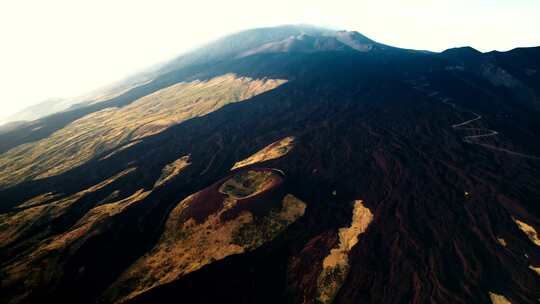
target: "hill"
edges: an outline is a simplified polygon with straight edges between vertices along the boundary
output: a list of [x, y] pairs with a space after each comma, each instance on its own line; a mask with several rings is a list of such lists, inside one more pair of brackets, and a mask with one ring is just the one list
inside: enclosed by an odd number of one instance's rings
[[152, 80], [102, 101], [48, 116], [0, 134], [0, 301], [7, 303], [170, 303], [175, 302], [230, 303], [536, 303], [540, 295], [540, 210], [537, 203], [540, 196], [539, 48], [517, 49], [507, 52], [482, 53], [470, 48], [458, 48], [439, 53], [411, 50], [384, 45], [355, 32], [337, 31], [307, 26], [287, 26], [246, 31], [229, 36], [177, 58], [152, 72]]

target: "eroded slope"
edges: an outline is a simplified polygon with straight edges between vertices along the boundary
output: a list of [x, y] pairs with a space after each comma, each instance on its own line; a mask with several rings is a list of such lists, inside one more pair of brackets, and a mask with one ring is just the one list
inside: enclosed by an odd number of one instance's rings
[[22, 145], [0, 155], [0, 186], [9, 186], [25, 180], [43, 178], [59, 174], [84, 163], [97, 155], [132, 141], [136, 141], [164, 130], [173, 125], [189, 119], [207, 114], [228, 104], [248, 99], [254, 96], [275, 88], [285, 82], [284, 80], [266, 79], [255, 79], [228, 74], [205, 81], [182, 82], [163, 89], [142, 98], [123, 108], [108, 108], [77, 120], [46, 138], [37, 142]]
[[[127, 297], [133, 292], [145, 290], [129, 300], [141, 303], [168, 303], [171, 299], [212, 303], [302, 303], [317, 297], [324, 260], [336, 249], [347, 248], [348, 275], [328, 293], [336, 303], [490, 303], [493, 295], [513, 303], [537, 303], [540, 293], [540, 277], [536, 270], [540, 264], [540, 248], [536, 244], [539, 229], [540, 163], [463, 142], [463, 133], [452, 128], [453, 123], [475, 119], [414, 90], [409, 81], [424, 76], [440, 94], [454, 99], [455, 104], [467, 107], [484, 118], [474, 122], [476, 127], [501, 130], [500, 135], [485, 138], [492, 144], [518, 151], [539, 151], [537, 112], [517, 106], [514, 89], [483, 79], [482, 73], [472, 75], [463, 64], [438, 60], [445, 54], [394, 53], [387, 57], [376, 54], [357, 55], [351, 52], [323, 52], [315, 54], [263, 54], [242, 58], [245, 69], [261, 68], [260, 75], [274, 68], [294, 74], [289, 84], [245, 102], [235, 103], [141, 139], [121, 144], [110, 157], [99, 157], [72, 170], [0, 191], [0, 197], [8, 199], [3, 212], [20, 211], [20, 202], [31, 208], [66, 198], [133, 166], [137, 170], [94, 192], [86, 194], [50, 225], [36, 226], [0, 249], [3, 266], [28, 257], [27, 245], [41, 245], [41, 240], [69, 233], [84, 242], [55, 240], [73, 250], [52, 250], [50, 258], [65, 261], [40, 273], [44, 275], [53, 274], [54, 280], [39, 280], [40, 284], [0, 289], [0, 301], [95, 303], [102, 299]], [[248, 173], [245, 185], [239, 175], [220, 190], [235, 163], [274, 141], [294, 135], [294, 148], [281, 157], [263, 160], [265, 166], [281, 169], [265, 173]], [[100, 222], [98, 230], [70, 232], [89, 211], [106, 201], [112, 203], [128, 197], [142, 189], [152, 193]], [[351, 202], [361, 197], [374, 216], [367, 230], [358, 236], [359, 243], [351, 248], [341, 246], [339, 229], [351, 226]], [[306, 202], [305, 214], [283, 230], [283, 226], [305, 209], [290, 194]], [[175, 249], [172, 257], [163, 253], [153, 261], [149, 255], [165, 248]], [[230, 249], [245, 251], [222, 257], [216, 247]], [[168, 223], [173, 209], [177, 229], [169, 234]], [[126, 274], [133, 265], [144, 265], [149, 271], [135, 270], [132, 278]], [[179, 212], [178, 203], [195, 193], [196, 200], [185, 200]], [[168, 178], [164, 184], [152, 189], [161, 176]], [[229, 224], [241, 225], [231, 237]], [[184, 245], [190, 245], [190, 256], [182, 256]], [[177, 264], [194, 270], [184, 274]], [[256, 170], [256, 163], [249, 163], [249, 170]], [[175, 161], [190, 154], [187, 167], [186, 160]], [[224, 236], [215, 243], [204, 241]], [[174, 237], [165, 243], [164, 234]], [[244, 166], [232, 174], [247, 171]], [[204, 226], [211, 219], [217, 225]], [[28, 298], [16, 298], [28, 291]]]

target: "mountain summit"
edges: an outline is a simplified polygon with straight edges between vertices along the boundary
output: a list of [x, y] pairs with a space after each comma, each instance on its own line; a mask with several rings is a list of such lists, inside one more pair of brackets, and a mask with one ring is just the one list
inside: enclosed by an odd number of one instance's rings
[[381, 44], [356, 32], [332, 30], [309, 26], [283, 26], [249, 30], [224, 37], [114, 86], [99, 99], [82, 100], [73, 107], [33, 121], [12, 125], [0, 134], [0, 303], [536, 303], [540, 295], [540, 138], [540, 48], [521, 48], [506, 52], [482, 53], [466, 47], [438, 53], [404, 49]]

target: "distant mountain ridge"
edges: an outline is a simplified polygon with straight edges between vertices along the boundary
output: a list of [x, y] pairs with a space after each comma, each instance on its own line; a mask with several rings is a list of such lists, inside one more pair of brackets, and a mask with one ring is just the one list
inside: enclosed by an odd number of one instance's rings
[[406, 49], [381, 44], [356, 32], [330, 30], [307, 26], [286, 26], [250, 30], [230, 35], [124, 81], [112, 95], [81, 102], [71, 108], [27, 123], [11, 125], [0, 134], [0, 303], [272, 303], [449, 303], [537, 303], [540, 296], [540, 196], [540, 47], [485, 53], [469, 48], [455, 48], [440, 53]]
[[[383, 46], [356, 32], [339, 31], [308, 25], [287, 25], [279, 27], [254, 29], [240, 32], [222, 38], [179, 56], [175, 59], [158, 65], [128, 78], [117, 83], [84, 95], [72, 98], [57, 98], [46, 100], [26, 108], [4, 119], [3, 123], [16, 122], [20, 125], [26, 125], [31, 121], [75, 107], [85, 106], [112, 98], [130, 89], [145, 83], [160, 76], [185, 67], [216, 62], [233, 57], [245, 56], [263, 52], [292, 51], [325, 51], [351, 48], [360, 51], [366, 51], [376, 46], [381, 47]], [[287, 39], [291, 45], [287, 47]]]
[[29, 122], [52, 114], [105, 101], [121, 94], [128, 90], [146, 83], [166, 74], [186, 67], [217, 62], [234, 57], [253, 55], [259, 53], [284, 52], [298, 51], [303, 52], [309, 52], [339, 50], [348, 50], [352, 49], [363, 52], [386, 49], [391, 47], [378, 43], [355, 31], [336, 30], [309, 25], [285, 25], [276, 27], [251, 29], [232, 34], [187, 52], [170, 61], [159, 64], [145, 71], [133, 75], [119, 82], [83, 95], [71, 98], [52, 98], [30, 106], [2, 120], [3, 124], [10, 122], [17, 122], [8, 128], [0, 125], [0, 131], [12, 130], [13, 126], [28, 126]]

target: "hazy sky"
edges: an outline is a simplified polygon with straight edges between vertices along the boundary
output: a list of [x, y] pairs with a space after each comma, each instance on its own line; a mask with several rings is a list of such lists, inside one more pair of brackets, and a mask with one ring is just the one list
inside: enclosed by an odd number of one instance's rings
[[506, 50], [519, 46], [540, 46], [540, 0], [358, 0], [352, 1], [324, 0], [217, 1], [197, 0], [188, 1], [88, 0], [0, 0], [0, 119], [30, 105], [51, 97], [67, 97], [80, 95], [171, 57], [201, 43], [228, 33], [248, 28], [283, 24], [306, 23], [358, 31], [380, 42], [401, 47], [439, 51], [452, 47], [470, 45], [483, 51]]

